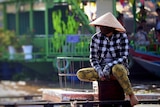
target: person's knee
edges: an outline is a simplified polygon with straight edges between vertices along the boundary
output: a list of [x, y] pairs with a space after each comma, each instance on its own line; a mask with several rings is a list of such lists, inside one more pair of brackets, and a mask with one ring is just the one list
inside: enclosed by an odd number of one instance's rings
[[128, 72], [124, 65], [122, 64], [117, 64], [113, 66], [112, 69], [112, 74], [115, 76], [119, 76], [125, 74], [127, 75], [127, 71]]

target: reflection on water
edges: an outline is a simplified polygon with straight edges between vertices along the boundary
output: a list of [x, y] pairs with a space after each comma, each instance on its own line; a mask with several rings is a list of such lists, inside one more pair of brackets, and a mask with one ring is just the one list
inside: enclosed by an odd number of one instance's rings
[[[13, 82], [15, 81], [1, 81], [0, 84], [0, 93], [1, 91], [0, 98], [0, 102], [6, 101], [11, 102], [20, 101], [24, 101], [25, 99], [21, 97], [22, 98], [3, 98], [1, 97], [8, 96], [19, 96], [17, 95], [21, 96], [34, 95], [38, 95], [42, 94], [42, 91], [40, 91], [44, 88], [48, 88], [46, 87], [50, 88], [50, 86], [46, 86], [48, 85], [47, 83], [44, 87], [44, 83], [41, 87], [40, 83], [38, 83], [39, 85], [28, 84], [27, 82], [23, 81]], [[157, 87], [157, 85], [153, 85], [147, 84], [149, 85], [139, 84], [134, 84], [134, 87], [133, 87], [136, 93], [141, 94], [139, 93], [143, 94], [157, 92], [158, 95], [160, 92], [160, 88]], [[138, 105], [134, 107], [160, 107], [160, 105], [146, 104], [140, 104]], [[42, 100], [41, 97], [36, 97], [32, 99], [30, 99], [27, 101], [32, 100], [40, 100], [38, 101]], [[24, 107], [44, 107], [40, 105], [32, 106], [34, 105], [31, 105], [27, 106], [22, 106]], [[55, 107], [59, 107], [61, 106], [57, 106]], [[17, 106], [20, 107], [21, 107], [21, 106]], [[53, 84], [52, 86], [54, 86]]]
[[29, 94], [29, 93], [23, 90], [20, 90], [18, 89], [20, 85], [21, 86], [25, 87], [26, 83], [22, 81], [18, 82], [6, 81], [1, 81], [0, 88], [0, 92], [1, 92], [0, 96], [9, 96], [13, 95], [11, 96], [18, 95], [25, 95]]
[[[20, 96], [35, 95], [42, 95], [42, 92], [44, 88], [59, 88], [59, 83], [52, 83], [54, 82], [49, 83], [45, 83], [45, 84], [41, 82], [37, 81], [29, 82], [30, 83], [23, 81], [16, 81], [18, 82], [12, 81], [2, 81], [1, 79], [0, 84], [0, 102], [7, 101], [12, 102], [19, 100], [17, 101], [22, 101], [27, 100], [23, 97], [19, 98], [3, 98], [1, 97], [8, 96]], [[139, 69], [141, 68], [137, 65], [135, 67], [131, 69], [129, 79], [130, 77], [131, 83], [132, 81], [133, 88], [136, 94], [149, 94], [160, 95], [160, 78], [158, 78], [148, 73], [143, 69]], [[136, 107], [160, 107], [160, 105], [140, 105], [142, 104], [135, 106]], [[42, 100], [41, 97], [33, 97], [33, 99], [26, 99], [29, 100]], [[36, 107], [40, 107], [42, 106], [38, 106]], [[29, 107], [28, 105], [27, 107]], [[32, 105], [31, 107], [33, 107]]]
[[133, 86], [134, 90], [138, 93], [149, 93], [153, 92], [156, 93], [160, 93], [160, 78], [152, 74], [144, 68], [140, 66], [140, 65], [135, 62], [134, 63], [134, 64], [130, 70], [130, 74], [129, 77]]
[[[12, 81], [1, 81], [0, 84], [0, 101], [17, 101], [21, 100], [19, 101], [25, 100], [30, 98], [27, 96], [32, 95], [41, 95], [41, 93], [43, 93], [38, 91], [38, 90], [40, 87], [28, 85], [25, 81], [20, 81], [16, 82]], [[37, 97], [33, 97], [33, 101], [35, 99], [41, 99], [41, 96], [39, 97], [35, 96]]]

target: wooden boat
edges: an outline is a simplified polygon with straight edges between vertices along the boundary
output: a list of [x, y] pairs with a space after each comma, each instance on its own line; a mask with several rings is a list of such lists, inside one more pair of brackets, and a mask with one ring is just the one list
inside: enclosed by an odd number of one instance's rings
[[159, 55], [155, 52], [146, 51], [138, 50], [131, 49], [130, 52], [132, 56], [134, 61], [135, 61], [139, 64], [149, 72], [159, 77], [160, 77], [160, 55]]
[[151, 61], [143, 59], [139, 57], [133, 57], [135, 61], [143, 67], [148, 71], [153, 74], [159, 77], [160, 77], [160, 61]]

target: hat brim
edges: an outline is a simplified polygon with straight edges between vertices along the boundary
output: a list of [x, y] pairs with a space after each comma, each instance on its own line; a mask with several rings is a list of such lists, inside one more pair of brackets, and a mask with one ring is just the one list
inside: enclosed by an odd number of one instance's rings
[[112, 13], [109, 12], [101, 16], [95, 20], [90, 23], [89, 25], [94, 26], [106, 26], [115, 28], [115, 30], [122, 32], [126, 32], [126, 30], [120, 23], [112, 14]]

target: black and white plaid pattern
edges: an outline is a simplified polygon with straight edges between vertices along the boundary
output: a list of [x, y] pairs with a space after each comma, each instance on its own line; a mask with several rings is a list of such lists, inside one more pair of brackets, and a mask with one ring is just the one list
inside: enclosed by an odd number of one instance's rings
[[112, 67], [114, 65], [119, 63], [120, 64], [124, 64], [127, 68], [128, 66], [127, 59], [129, 52], [129, 41], [126, 33], [116, 33], [111, 36], [111, 38], [109, 38], [99, 32], [95, 34], [94, 34], [91, 39], [90, 48], [90, 60], [92, 67], [94, 67], [96, 69], [101, 68], [100, 62], [101, 64], [102, 59], [104, 59], [108, 51], [110, 53], [113, 59], [114, 60], [106, 65], [107, 66]]

